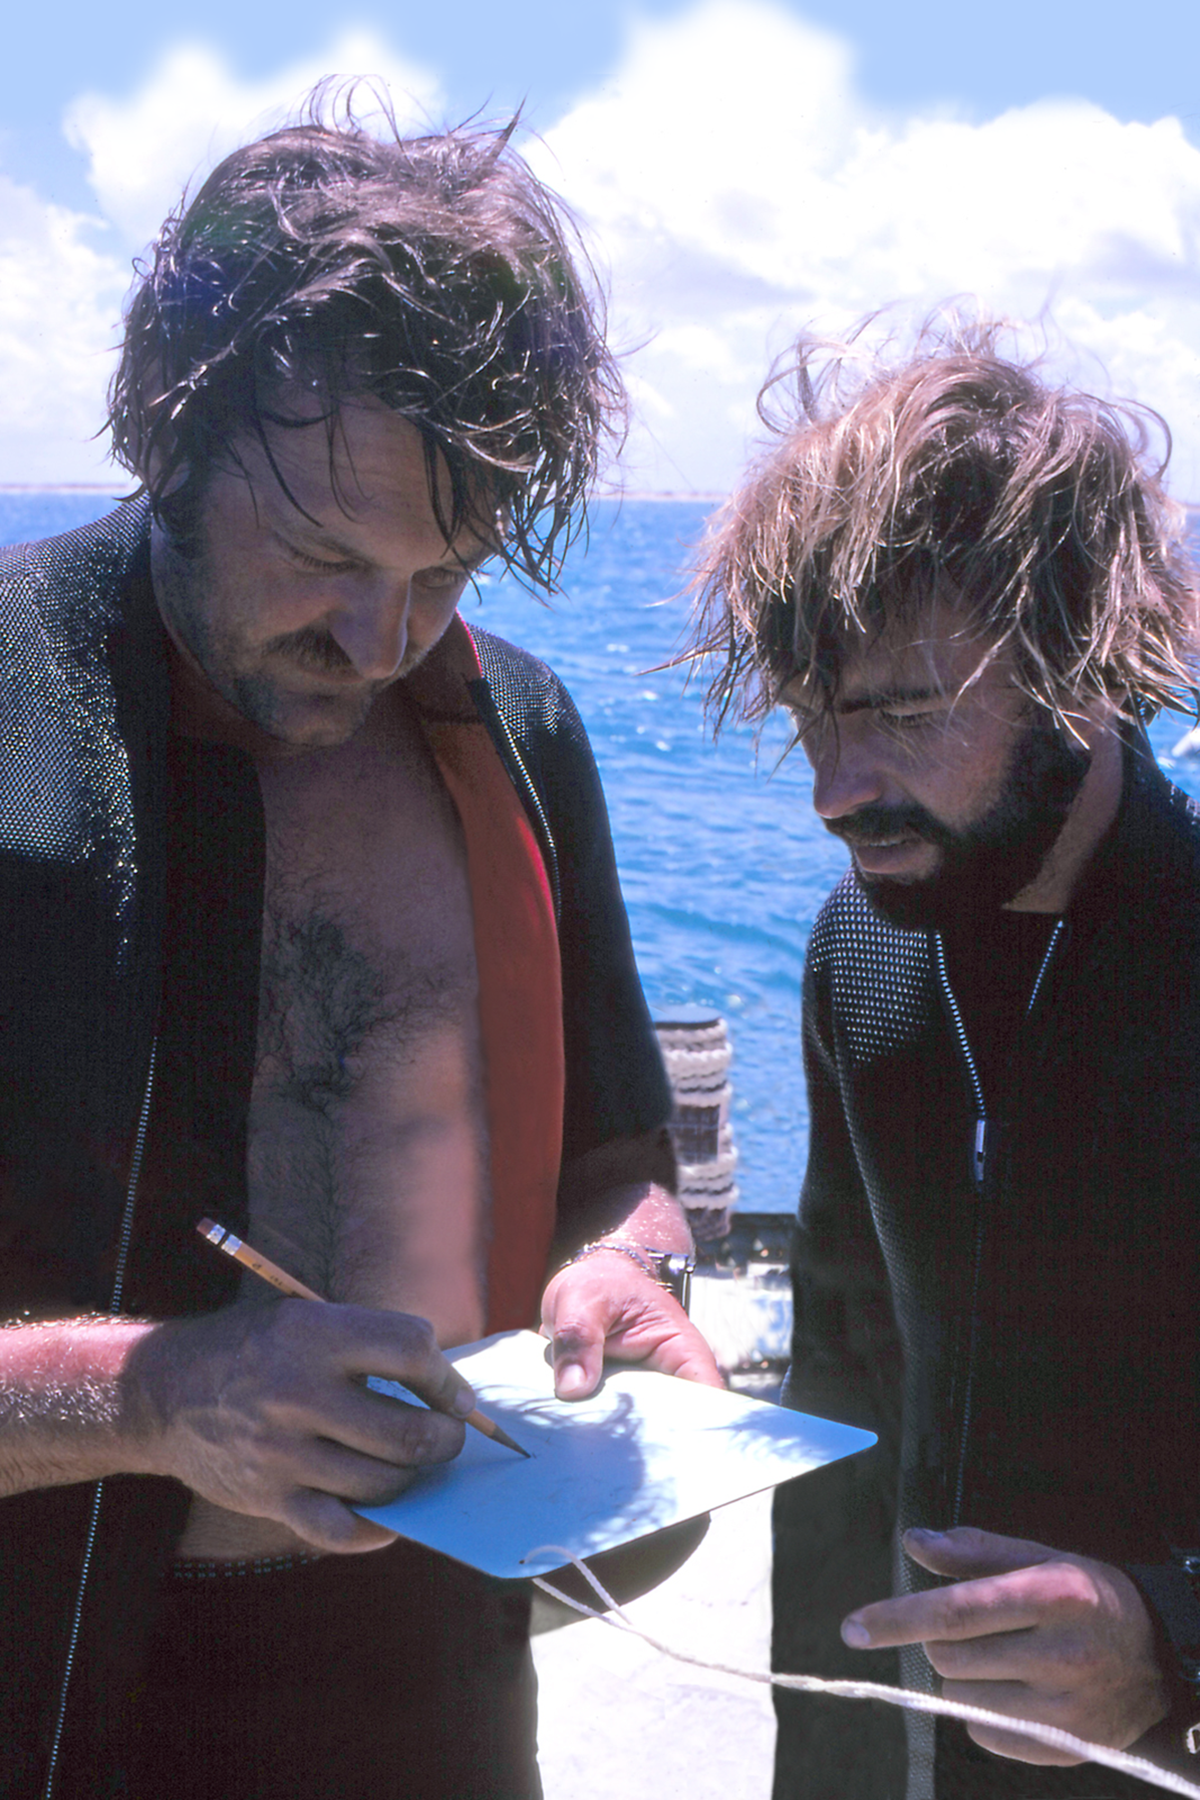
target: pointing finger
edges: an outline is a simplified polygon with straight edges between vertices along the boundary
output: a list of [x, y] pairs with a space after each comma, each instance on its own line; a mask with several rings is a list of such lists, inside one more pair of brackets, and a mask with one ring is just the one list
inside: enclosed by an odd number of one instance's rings
[[996, 1575], [1040, 1564], [1058, 1558], [1063, 1553], [1036, 1542], [1002, 1536], [967, 1526], [939, 1532], [920, 1527], [909, 1528], [903, 1535], [903, 1546], [907, 1555], [921, 1566], [940, 1575], [964, 1578], [986, 1575]]
[[842, 1639], [853, 1648], [878, 1648], [942, 1640], [962, 1640], [1027, 1629], [1046, 1623], [1051, 1610], [1076, 1602], [1085, 1607], [1094, 1595], [1085, 1572], [1073, 1564], [1057, 1563], [1049, 1574], [1039, 1566], [872, 1604], [851, 1614], [842, 1625]]

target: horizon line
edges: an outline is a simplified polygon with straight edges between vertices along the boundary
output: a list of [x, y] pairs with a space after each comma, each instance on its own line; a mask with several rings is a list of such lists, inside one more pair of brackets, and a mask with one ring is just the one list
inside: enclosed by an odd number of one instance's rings
[[[731, 491], [627, 489], [609, 487], [597, 491], [595, 498], [604, 500], [657, 501], [719, 504], [729, 499]], [[93, 482], [0, 482], [0, 494], [11, 493], [83, 493], [106, 494], [118, 499], [114, 491], [115, 483]], [[1189, 514], [1200, 514], [1200, 501], [1181, 501], [1177, 503]]]
[[[664, 490], [623, 488], [612, 486], [597, 489], [595, 499], [655, 499], [688, 501], [719, 502], [729, 497], [725, 491], [681, 489]], [[0, 493], [46, 493], [69, 492], [112, 494], [119, 484], [110, 482], [72, 481], [22, 482], [14, 481], [0, 481]]]

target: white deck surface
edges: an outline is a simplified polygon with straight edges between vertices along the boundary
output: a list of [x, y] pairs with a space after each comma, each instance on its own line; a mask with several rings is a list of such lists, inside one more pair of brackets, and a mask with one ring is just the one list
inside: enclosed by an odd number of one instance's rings
[[[533, 1639], [539, 1683], [539, 1755], [546, 1800], [770, 1800], [775, 1722], [768, 1688], [690, 1667], [662, 1656], [638, 1640], [598, 1622], [584, 1620]], [[719, 1509], [700, 1548], [671, 1579], [627, 1608], [630, 1617], [653, 1635], [695, 1656], [762, 1671], [769, 1665], [770, 1493]]]

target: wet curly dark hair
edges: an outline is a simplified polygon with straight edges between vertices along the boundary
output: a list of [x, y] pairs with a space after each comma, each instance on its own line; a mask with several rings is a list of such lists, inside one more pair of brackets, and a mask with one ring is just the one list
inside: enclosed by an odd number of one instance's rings
[[[109, 421], [115, 454], [149, 492], [157, 517], [183, 551], [193, 543], [209, 474], [239, 462], [238, 444], [256, 438], [270, 456], [266, 430], [325, 419], [332, 449], [337, 409], [348, 399], [372, 396], [411, 422], [424, 440], [431, 499], [448, 542], [469, 522], [528, 582], [552, 589], [566, 548], [584, 521], [586, 498], [606, 436], [620, 440], [625, 418], [623, 382], [604, 340], [604, 312], [595, 277], [570, 216], [510, 146], [511, 131], [465, 127], [419, 137], [373, 136], [355, 119], [353, 91], [333, 97], [323, 87], [312, 95], [299, 122], [232, 153], [161, 229], [127, 306], [124, 346], [110, 392]], [[440, 457], [449, 471], [449, 503], [441, 502], [435, 475]]]

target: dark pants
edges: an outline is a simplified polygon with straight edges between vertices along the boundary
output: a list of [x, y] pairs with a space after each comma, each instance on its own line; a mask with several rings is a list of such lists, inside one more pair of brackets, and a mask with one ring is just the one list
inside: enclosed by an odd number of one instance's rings
[[536, 1765], [536, 1685], [528, 1644], [529, 1601], [524, 1586], [497, 1582], [402, 1540], [380, 1552], [322, 1559], [271, 1573], [172, 1574], [154, 1631], [144, 1678], [117, 1726], [102, 1740], [68, 1734], [55, 1795], [62, 1800], [311, 1800], [536, 1800], [541, 1792]]
[[[820, 1468], [776, 1489], [774, 1518], [772, 1667], [778, 1671], [900, 1684], [895, 1651], [855, 1652], [841, 1643], [840, 1620], [856, 1606], [886, 1597], [892, 1590], [893, 1479], [874, 1450]], [[899, 1710], [880, 1704], [774, 1689], [778, 1726], [773, 1800], [904, 1800], [907, 1764], [903, 1718]]]

